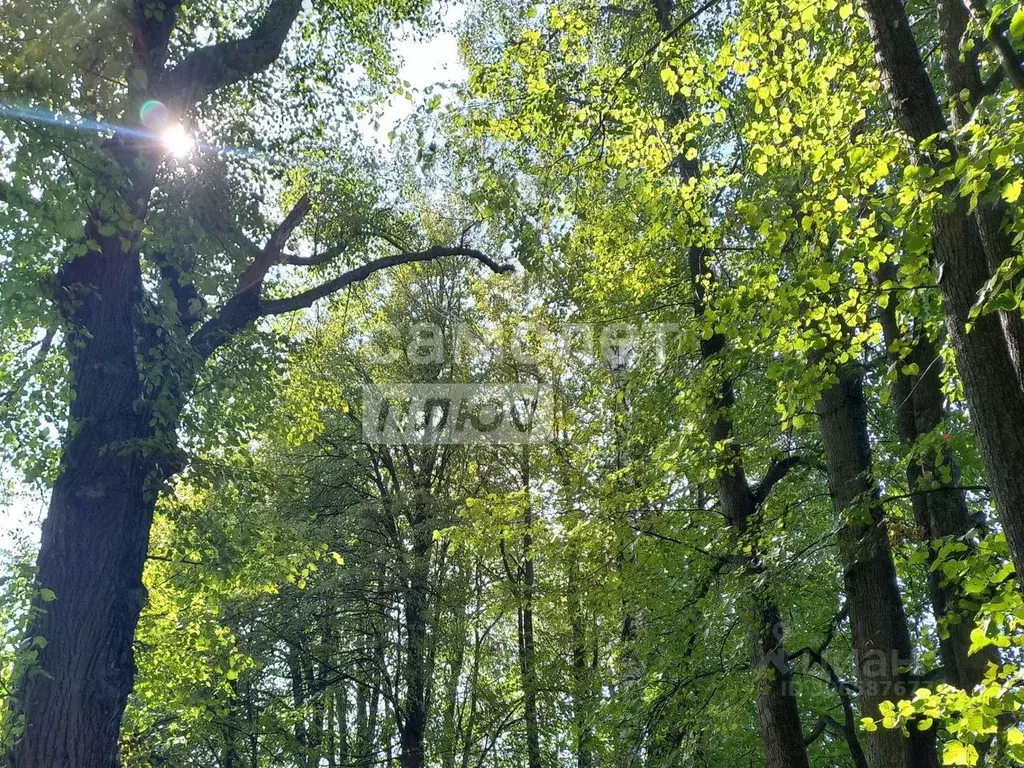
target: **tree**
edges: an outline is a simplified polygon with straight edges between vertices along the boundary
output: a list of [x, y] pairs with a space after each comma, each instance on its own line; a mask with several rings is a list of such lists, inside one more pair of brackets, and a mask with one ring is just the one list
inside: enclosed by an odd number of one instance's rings
[[[465, 254], [501, 272], [506, 270], [472, 249], [439, 247], [384, 256], [285, 298], [269, 298], [263, 283], [274, 264], [328, 265], [353, 243], [343, 242], [307, 258], [284, 251], [310, 210], [310, 197], [301, 196], [262, 247], [250, 246], [251, 260], [217, 309], [207, 312], [196, 271], [212, 254], [179, 242], [171, 252], [162, 252], [145, 230], [154, 213], [150, 205], [173, 188], [173, 168], [168, 168], [163, 144], [133, 127], [96, 142], [83, 202], [85, 226], [66, 240], [54, 280], [52, 299], [58, 310], [71, 385], [65, 438], [38, 561], [39, 598], [29, 637], [47, 638], [37, 658], [42, 673], [23, 676], [16, 699], [24, 730], [7, 759], [11, 765], [108, 765], [114, 761], [118, 729], [135, 673], [130, 642], [146, 595], [141, 579], [155, 503], [162, 485], [182, 468], [175, 431], [203, 365], [234, 336], [260, 319], [306, 308], [319, 299], [393, 265]], [[121, 29], [110, 30], [121, 40], [134, 37], [114, 69], [127, 85], [125, 92], [89, 94], [96, 112], [142, 113], [154, 99], [174, 116], [185, 115], [210, 98], [259, 76], [275, 64], [303, 5], [296, 0], [276, 0], [256, 19], [250, 33], [184, 52], [178, 22], [195, 23], [176, 3], [136, 2]], [[80, 120], [82, 103], [59, 104]], [[25, 201], [24, 184], [4, 197]], [[394, 7], [396, 14], [415, 14], [417, 5]]]

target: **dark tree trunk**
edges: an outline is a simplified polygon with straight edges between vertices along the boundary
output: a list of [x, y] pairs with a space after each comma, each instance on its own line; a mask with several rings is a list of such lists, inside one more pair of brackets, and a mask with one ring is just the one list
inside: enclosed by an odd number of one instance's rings
[[347, 681], [342, 681], [336, 695], [335, 702], [335, 715], [337, 726], [338, 760], [341, 766], [346, 767], [350, 764], [349, 730], [348, 721], [349, 699], [349, 687]]
[[[968, 213], [967, 202], [950, 187], [942, 206], [933, 212], [932, 234], [947, 325], [991, 488], [1018, 572], [1024, 567], [1024, 474], [1019, 470], [1024, 464], [1024, 397], [1001, 320], [996, 314], [977, 318], [968, 334], [969, 313], [989, 275], [985, 249], [976, 223]], [[932, 83], [924, 67], [901, 0], [862, 0], [881, 73], [882, 82], [901, 128], [917, 143], [947, 128]], [[929, 162], [929, 158], [919, 154], [919, 162]]]
[[[753, 621], [750, 642], [752, 667], [758, 675], [755, 703], [765, 755], [765, 765], [769, 768], [797, 768], [809, 766], [790, 664], [783, 641], [783, 625], [778, 607], [761, 588], [751, 586], [745, 600]], [[750, 522], [757, 511], [758, 501], [746, 478], [741, 452], [733, 436], [731, 412], [736, 402], [732, 379], [724, 369], [726, 362], [721, 358], [727, 344], [723, 334], [714, 333], [700, 342], [701, 357], [719, 388], [711, 401], [712, 423], [709, 434], [711, 444], [724, 446], [717, 469], [716, 482], [722, 512], [737, 538], [747, 536]], [[705, 313], [706, 289], [713, 277], [704, 248], [690, 247], [689, 258], [695, 312], [699, 320]], [[747, 565], [752, 581], [759, 567], [755, 551]]]
[[428, 658], [429, 651], [427, 637], [430, 556], [432, 533], [422, 514], [417, 514], [414, 519], [413, 550], [408, 559], [404, 603], [406, 636], [405, 683], [406, 687], [400, 732], [400, 763], [403, 768], [423, 768], [425, 759], [424, 742], [427, 713], [427, 691], [429, 683]]
[[584, 614], [579, 591], [579, 575], [576, 557], [569, 564], [568, 598], [570, 622], [572, 637], [572, 650], [571, 659], [573, 675], [572, 704], [575, 733], [575, 749], [577, 768], [594, 768], [594, 729], [592, 721], [593, 707], [592, 677], [587, 662], [587, 636], [584, 625]]
[[142, 575], [159, 483], [158, 461], [149, 442], [153, 435], [146, 409], [138, 406], [143, 394], [142, 376], [137, 366], [137, 302], [143, 293], [137, 253], [123, 252], [117, 237], [100, 238], [104, 250], [73, 261], [59, 275], [68, 332], [67, 351], [73, 388], [69, 419], [70, 427], [42, 533], [37, 579], [41, 592], [28, 636], [46, 638], [38, 656], [39, 673], [25, 675], [20, 682], [14, 712], [25, 721], [25, 730], [6, 760], [16, 768], [110, 768], [116, 765], [117, 739], [123, 711], [134, 680], [132, 638], [145, 598]]
[[452, 640], [454, 657], [450, 665], [445, 694], [443, 725], [443, 749], [441, 758], [442, 768], [455, 768], [462, 725], [459, 711], [461, 704], [459, 695], [465, 662], [466, 635], [465, 602], [461, 602], [458, 613], [454, 616], [455, 628]]
[[[993, 648], [970, 655], [970, 633], [976, 623], [974, 612], [960, 607], [962, 593], [956, 584], [946, 582], [941, 572], [931, 567], [936, 558], [938, 544], [943, 537], [963, 538], [973, 526], [963, 490], [957, 489], [960, 480], [958, 464], [948, 448], [944, 453], [942, 464], [949, 470], [949, 480], [943, 480], [932, 457], [909, 456], [906, 468], [907, 482], [916, 524], [928, 547], [928, 581], [933, 614], [948, 630], [948, 637], [940, 636], [940, 653], [947, 682], [968, 690], [981, 681], [988, 662], [997, 660], [998, 656]], [[930, 434], [946, 420], [941, 381], [943, 365], [937, 349], [925, 336], [913, 341], [912, 352], [905, 361], [891, 355], [897, 371], [892, 393], [900, 441], [911, 451], [921, 436]], [[897, 321], [895, 297], [890, 296], [888, 305], [879, 312], [887, 348], [892, 349], [903, 337]], [[918, 375], [903, 372], [909, 362], [917, 365]], [[926, 470], [932, 476], [930, 487], [922, 487]]]
[[[980, 76], [977, 45], [969, 51], [962, 49], [971, 16], [963, 0], [940, 0], [938, 10], [940, 45], [947, 97], [952, 101], [951, 117], [953, 128], [962, 128], [968, 121], [973, 107], [985, 89]], [[973, 214], [980, 235], [989, 271], [992, 275], [1004, 260], [1014, 255], [1012, 241], [1002, 226], [1006, 219], [1007, 207], [1001, 200], [993, 203], [981, 200]], [[1018, 310], [1001, 311], [999, 315], [1011, 360], [1019, 383], [1024, 384], [1024, 320]], [[969, 95], [966, 105], [961, 95], [965, 93]]]
[[[858, 676], [862, 713], [879, 719], [879, 703], [910, 696], [912, 687], [900, 667], [911, 667], [913, 659], [911, 641], [897, 580], [883, 510], [872, 475], [872, 460], [867, 428], [867, 409], [860, 377], [847, 370], [839, 370], [839, 382], [822, 393], [818, 408], [831, 494], [838, 514], [842, 517], [839, 540], [844, 573], [844, 589], [853, 637], [853, 647]], [[909, 740], [897, 730], [880, 728], [867, 736], [867, 755], [871, 768], [932, 768], [938, 764], [932, 732], [921, 732], [912, 727]]]
[[531, 487], [529, 446], [522, 446], [521, 469], [525, 501], [523, 517], [524, 532], [522, 540], [523, 564], [520, 653], [523, 681], [524, 709], [527, 743], [527, 768], [540, 768], [541, 761], [537, 698], [537, 682], [533, 603], [534, 599], [535, 572], [532, 534], [533, 522], [533, 510], [530, 498]]
[[309, 765], [308, 750], [308, 736], [306, 720], [306, 692], [299, 647], [290, 643], [288, 651], [288, 664], [293, 705], [294, 709], [298, 715], [294, 726], [294, 737], [297, 747], [296, 751], [301, 768]]
[[[138, 369], [138, 360], [166, 364], [170, 353], [162, 339], [155, 339], [142, 316], [144, 298], [138, 233], [123, 241], [120, 229], [109, 235], [101, 234], [116, 217], [145, 221], [161, 151], [151, 143], [118, 135], [104, 143], [115, 171], [96, 175], [97, 199], [115, 203], [103, 218], [95, 213], [86, 220], [83, 242], [95, 241], [100, 247], [68, 262], [58, 273], [56, 300], [64, 323], [72, 391], [60, 467], [42, 533], [37, 575], [40, 593], [27, 637], [40, 638], [39, 669], [19, 680], [11, 709], [25, 729], [4, 759], [12, 768], [112, 768], [117, 765], [117, 740], [123, 713], [134, 679], [132, 639], [145, 598], [142, 576], [154, 508], [161, 483], [175, 473], [177, 461], [171, 458], [176, 423], [151, 424], [151, 412], [170, 413], [176, 422], [186, 391], [146, 381], [153, 372]], [[298, 0], [274, 0], [250, 37], [196, 51], [170, 73], [165, 70], [165, 54], [181, 0], [127, 2], [124, 32], [135, 39], [130, 60], [124, 61], [130, 114], [153, 95], [146, 87], [164, 88], [160, 95], [184, 111], [191, 96], [201, 98], [264, 69], [274, 61], [301, 6]], [[206, 66], [196, 68], [196, 54]]]

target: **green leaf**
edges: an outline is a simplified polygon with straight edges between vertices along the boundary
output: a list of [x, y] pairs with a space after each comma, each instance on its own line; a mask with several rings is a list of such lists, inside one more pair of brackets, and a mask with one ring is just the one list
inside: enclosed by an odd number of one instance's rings
[[1024, 38], [1024, 6], [1016, 11], [1009, 25], [1009, 30], [1012, 37], [1017, 39]]
[[948, 742], [944, 745], [943, 756], [943, 765], [950, 765], [973, 766], [977, 764], [978, 758], [977, 750], [972, 746], [957, 740]]
[[1018, 200], [1024, 187], [1024, 182], [1020, 177], [1002, 187], [1002, 198], [1008, 203], [1013, 203]]

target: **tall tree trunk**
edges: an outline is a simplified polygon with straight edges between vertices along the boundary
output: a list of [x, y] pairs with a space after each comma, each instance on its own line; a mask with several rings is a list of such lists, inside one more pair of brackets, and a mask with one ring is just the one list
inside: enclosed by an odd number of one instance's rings
[[537, 684], [533, 602], [534, 598], [535, 571], [532, 532], [534, 521], [530, 494], [531, 490], [529, 445], [522, 446], [521, 467], [524, 495], [524, 506], [523, 519], [524, 531], [522, 539], [523, 563], [520, 658], [523, 681], [524, 710], [527, 744], [527, 768], [540, 768], [541, 760], [537, 701]]
[[[145, 596], [142, 577], [154, 507], [161, 483], [177, 471], [171, 453], [176, 423], [161, 423], [159, 435], [149, 419], [156, 405], [176, 422], [184, 393], [173, 388], [150, 392], [137, 360], [168, 362], [166, 341], [152, 339], [144, 319], [139, 235], [103, 234], [111, 220], [145, 221], [162, 151], [153, 143], [119, 136], [105, 142], [109, 157], [97, 158], [96, 168], [113, 160], [104, 172], [94, 177], [98, 199], [112, 204], [104, 214], [94, 212], [86, 219], [82, 241], [99, 247], [66, 263], [58, 273], [56, 296], [67, 336], [66, 351], [72, 389], [59, 472], [43, 527], [37, 569], [38, 596], [27, 637], [41, 637], [37, 673], [21, 676], [11, 712], [25, 728], [4, 759], [13, 768], [110, 768], [117, 764], [117, 739], [126, 702], [134, 681], [132, 641]], [[175, 70], [178, 76], [163, 81], [168, 40], [176, 24], [179, 0], [139, 0], [126, 4], [124, 33], [134, 41], [130, 60], [124, 61], [129, 115], [157, 94], [183, 110], [196, 100], [265, 69], [274, 61], [302, 4], [296, 0], [274, 0], [250, 37], [219, 48], [206, 58], [204, 72]], [[169, 86], [169, 92], [151, 93], [147, 88]], [[230, 69], [223, 58], [233, 55]]]
[[109, 768], [116, 764], [118, 730], [135, 675], [132, 653], [133, 633], [146, 598], [142, 575], [159, 483], [158, 462], [147, 445], [153, 434], [146, 409], [136, 407], [143, 395], [142, 377], [137, 366], [136, 303], [143, 293], [137, 253], [123, 252], [117, 238], [101, 238], [104, 250], [70, 262], [59, 275], [68, 332], [66, 348], [73, 385], [68, 434], [42, 533], [37, 580], [41, 589], [27, 636], [46, 638], [38, 653], [39, 673], [25, 675], [19, 682], [14, 715], [24, 719], [25, 730], [6, 759], [14, 768]]
[[304, 768], [309, 765], [308, 752], [308, 736], [306, 720], [306, 692], [299, 647], [294, 644], [289, 644], [288, 657], [288, 664], [293, 704], [293, 708], [297, 714], [293, 731], [297, 749], [298, 763], [300, 768]]
[[308, 747], [307, 765], [311, 768], [320, 768], [320, 763], [323, 752], [324, 732], [324, 690], [320, 682], [324, 676], [323, 669], [317, 676], [312, 662], [307, 660], [303, 666], [304, 676], [310, 686], [309, 705], [311, 710]]
[[[969, 691], [982, 680], [988, 662], [998, 660], [994, 647], [971, 655], [970, 632], [976, 624], [974, 612], [960, 608], [962, 593], [956, 584], [947, 583], [940, 570], [931, 567], [935, 561], [938, 545], [943, 538], [963, 538], [973, 527], [963, 490], [958, 489], [959, 469], [951, 450], [945, 449], [942, 464], [949, 470], [949, 479], [944, 481], [933, 459], [910, 455], [905, 469], [915, 520], [928, 545], [928, 584], [933, 613], [940, 626], [940, 653], [947, 682]], [[912, 342], [912, 352], [906, 360], [890, 355], [897, 370], [892, 396], [897, 412], [897, 427], [901, 443], [911, 451], [921, 436], [932, 433], [946, 418], [941, 385], [942, 362], [936, 348], [925, 336]], [[888, 305], [879, 312], [887, 348], [891, 350], [903, 337], [897, 322], [895, 297], [890, 297]], [[904, 372], [906, 364], [916, 364], [919, 374], [913, 375]], [[926, 470], [932, 478], [932, 487], [922, 487]], [[943, 637], [943, 626], [949, 634]]]
[[594, 733], [592, 721], [593, 711], [592, 677], [587, 660], [588, 655], [586, 631], [584, 625], [584, 614], [580, 592], [578, 564], [577, 558], [573, 557], [569, 565], [567, 594], [572, 640], [572, 656], [571, 660], [573, 673], [572, 704], [575, 735], [575, 751], [577, 768], [594, 768]]
[[[951, 120], [954, 128], [960, 129], [970, 120], [970, 110], [981, 96], [984, 88], [979, 70], [977, 45], [970, 50], [964, 50], [963, 44], [971, 17], [964, 0], [940, 0], [938, 7], [939, 34], [942, 65], [946, 87], [947, 98], [951, 101]], [[1000, 200], [991, 203], [983, 200], [978, 203], [973, 215], [979, 230], [989, 272], [993, 275], [1004, 260], [1014, 255], [1012, 241], [1003, 227], [1007, 214], [1007, 206]], [[1011, 360], [1019, 382], [1024, 386], [1024, 320], [1018, 310], [1000, 310], [999, 315]], [[962, 98], [963, 93], [968, 95], [967, 102]]]
[[337, 751], [339, 764], [345, 768], [349, 765], [350, 757], [348, 716], [349, 706], [349, 688], [348, 681], [342, 680], [335, 696], [335, 717], [337, 725]]
[[[937, 261], [941, 269], [939, 281], [948, 330], [994, 498], [1018, 573], [1024, 571], [1024, 474], [1019, 470], [1024, 464], [1024, 397], [1001, 321], [997, 315], [978, 316], [967, 333], [970, 311], [989, 275], [984, 246], [977, 225], [968, 213], [967, 202], [949, 185], [942, 206], [933, 210], [932, 237]], [[946, 129], [946, 122], [922, 60], [901, 0], [862, 0], [884, 87], [900, 125], [916, 144]], [[916, 151], [919, 162], [929, 162], [929, 158]]]
[[260, 747], [259, 712], [255, 698], [256, 694], [256, 687], [251, 680], [245, 682], [243, 698], [245, 705], [245, 713], [248, 732], [248, 768], [259, 768], [259, 751]]
[[[781, 614], [776, 604], [766, 596], [763, 589], [752, 585], [758, 565], [756, 551], [747, 566], [751, 571], [751, 586], [745, 596], [752, 619], [750, 643], [752, 669], [756, 672], [758, 689], [755, 703], [765, 755], [765, 765], [769, 768], [798, 768], [809, 765], [792, 678], [792, 670], [784, 646]], [[712, 420], [708, 435], [712, 445], [724, 446], [715, 478], [722, 511], [732, 532], [738, 537], [747, 536], [750, 521], [757, 511], [758, 501], [746, 478], [741, 452], [734, 438], [731, 413], [736, 401], [732, 379], [724, 369], [726, 364], [722, 357], [726, 344], [725, 336], [714, 332], [708, 339], [701, 337], [700, 348], [702, 359], [717, 388], [711, 399]], [[688, 255], [695, 314], [700, 321], [706, 310], [706, 291], [714, 276], [706, 260], [708, 255], [704, 248], [691, 247]]]
[[[329, 691], [324, 692], [325, 700], [325, 717], [326, 721], [325, 728], [324, 752], [329, 768], [337, 768], [338, 762], [337, 756], [338, 752], [336, 720], [337, 702], [341, 695], [340, 691]], [[343, 681], [339, 687], [344, 686]]]
[[452, 639], [454, 657], [450, 666], [445, 694], [446, 698], [443, 719], [443, 749], [441, 758], [442, 768], [455, 768], [462, 725], [459, 713], [461, 704], [459, 696], [465, 662], [466, 630], [465, 601], [461, 601], [458, 614], [454, 616], [455, 627]]
[[[845, 593], [852, 632], [863, 715], [878, 718], [880, 702], [908, 697], [911, 687], [900, 666], [910, 668], [913, 659], [911, 641], [897, 580], [882, 505], [872, 475], [872, 459], [867, 427], [867, 409], [860, 377], [849, 370], [839, 370], [839, 381], [822, 393], [818, 408], [831, 494], [837, 511], [843, 519], [839, 534]], [[867, 736], [867, 755], [871, 768], [931, 768], [938, 765], [932, 733], [911, 728], [911, 738], [905, 738], [900, 731], [880, 728]]]
[[[428, 605], [430, 562], [432, 531], [426, 523], [424, 514], [416, 512], [413, 523], [413, 549], [407, 560], [407, 567], [404, 604], [406, 639], [405, 680], [406, 691], [402, 707], [402, 719], [400, 733], [400, 763], [403, 768], [423, 768], [425, 759], [424, 742], [427, 715], [428, 661]], [[415, 503], [419, 506], [423, 501], [419, 499]]]

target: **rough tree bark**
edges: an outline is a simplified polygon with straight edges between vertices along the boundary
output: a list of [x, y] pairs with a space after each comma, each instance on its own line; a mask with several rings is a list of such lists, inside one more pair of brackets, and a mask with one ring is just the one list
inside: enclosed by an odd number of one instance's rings
[[[970, 120], [974, 107], [987, 89], [980, 76], [977, 45], [968, 51], [963, 48], [970, 17], [963, 0], [940, 0], [938, 7], [939, 36], [942, 66], [946, 88], [946, 97], [950, 102], [950, 117], [954, 128], [962, 128]], [[1003, 225], [1007, 218], [1007, 207], [1003, 201], [989, 202], [980, 200], [972, 216], [978, 227], [990, 275], [994, 273], [1003, 261], [1013, 255], [1012, 239], [1005, 230]], [[1000, 310], [998, 314], [1007, 340], [1007, 346], [1019, 383], [1024, 387], [1024, 320], [1018, 310]]]
[[[1019, 468], [1024, 465], [1024, 397], [1000, 318], [992, 314], [976, 318], [969, 333], [970, 311], [989, 275], [984, 245], [976, 223], [968, 213], [967, 202], [949, 186], [945, 200], [933, 211], [932, 235], [947, 326], [991, 488], [1017, 571], [1024, 567], [1024, 475]], [[862, 0], [884, 87], [901, 128], [914, 141], [917, 162], [930, 163], [931, 159], [915, 147], [927, 138], [944, 131], [947, 126], [934, 89], [922, 60], [901, 0]]]
[[[908, 697], [913, 688], [900, 666], [910, 667], [913, 659], [911, 640], [897, 580], [882, 504], [872, 474], [872, 459], [867, 426], [867, 409], [860, 376], [848, 369], [838, 370], [838, 381], [822, 393], [818, 408], [830, 490], [837, 513], [843, 517], [839, 533], [844, 589], [851, 628], [863, 715], [878, 718], [880, 702]], [[867, 755], [870, 768], [932, 768], [939, 765], [932, 733], [912, 729], [909, 740], [897, 730], [880, 728], [867, 735]]]

